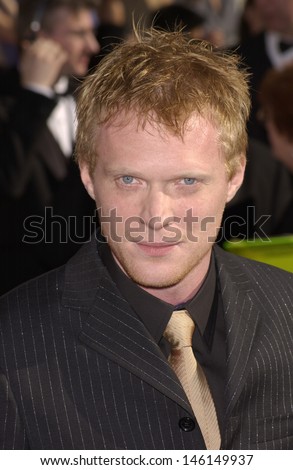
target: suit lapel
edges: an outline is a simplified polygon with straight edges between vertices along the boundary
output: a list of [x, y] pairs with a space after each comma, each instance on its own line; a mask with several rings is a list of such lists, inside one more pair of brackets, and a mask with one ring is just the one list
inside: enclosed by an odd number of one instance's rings
[[[179, 404], [192, 415], [192, 411], [185, 394], [177, 378], [157, 345], [153, 340], [144, 326], [121, 295], [116, 286], [109, 277], [97, 254], [95, 239], [81, 250], [69, 262], [66, 267], [64, 292], [62, 302], [65, 307], [81, 309], [90, 312], [83, 326], [79, 336], [81, 342], [125, 368]], [[241, 261], [217, 248], [215, 252], [223, 302], [227, 336], [227, 382], [226, 389], [227, 405], [226, 414], [229, 416], [244, 386], [252, 356], [254, 344], [254, 340], [259, 322], [259, 314], [262, 308], [253, 291], [253, 286], [250, 280], [241, 268]]]
[[218, 266], [219, 278], [221, 288], [226, 327], [227, 339], [227, 366], [226, 401], [227, 405], [226, 412], [226, 416], [229, 417], [241, 393], [245, 384], [246, 378], [253, 355], [253, 350], [255, 346], [255, 338], [258, 329], [260, 314], [262, 307], [254, 292], [252, 283], [242, 268], [240, 258], [235, 257], [216, 249], [216, 258]]
[[[152, 386], [184, 408], [188, 413], [193, 414], [192, 410], [180, 383], [158, 346], [154, 341], [143, 324], [132, 310], [110, 278], [106, 270], [101, 263], [95, 249], [96, 241], [94, 240], [74, 257], [67, 265], [65, 279], [65, 289], [63, 297], [63, 304], [68, 307], [83, 308], [87, 310], [89, 314], [79, 335], [79, 340], [92, 349], [107, 357]], [[86, 293], [83, 287], [87, 286]]]

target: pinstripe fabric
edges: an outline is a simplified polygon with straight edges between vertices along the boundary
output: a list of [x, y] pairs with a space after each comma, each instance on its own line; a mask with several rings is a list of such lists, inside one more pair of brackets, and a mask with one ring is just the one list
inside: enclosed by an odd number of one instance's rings
[[[0, 449], [203, 449], [204, 445], [198, 426], [192, 432], [184, 432], [179, 425], [180, 419], [194, 416], [178, 379], [142, 324], [106, 275], [96, 254], [94, 242], [86, 246], [63, 268], [53, 271], [18, 288], [1, 298], [0, 306]], [[293, 278], [290, 274], [215, 250], [223, 298], [227, 331], [227, 391], [226, 428], [223, 443], [223, 449], [293, 449], [293, 375], [292, 347]]]
[[293, 276], [270, 266], [263, 265], [241, 258], [236, 261], [234, 257], [219, 252], [218, 260], [221, 285], [223, 293], [227, 330], [228, 375], [226, 394], [227, 398], [227, 418], [225, 444], [226, 448], [233, 449], [293, 449], [293, 300], [292, 296], [293, 286]]

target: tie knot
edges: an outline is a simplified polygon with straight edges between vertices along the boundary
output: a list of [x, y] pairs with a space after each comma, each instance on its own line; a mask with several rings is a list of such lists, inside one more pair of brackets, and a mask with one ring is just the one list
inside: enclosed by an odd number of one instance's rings
[[188, 347], [192, 346], [192, 337], [195, 327], [195, 325], [192, 319], [186, 310], [182, 310], [178, 311], [174, 311], [167, 325], [166, 329], [164, 333], [164, 337], [168, 340], [171, 345], [172, 349], [180, 349], [184, 347]]

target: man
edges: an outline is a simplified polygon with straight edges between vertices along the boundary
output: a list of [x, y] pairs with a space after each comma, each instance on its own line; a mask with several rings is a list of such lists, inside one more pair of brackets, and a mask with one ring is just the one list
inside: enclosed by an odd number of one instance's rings
[[[208, 45], [188, 40], [183, 34], [151, 31], [133, 41], [121, 45], [106, 57], [83, 84], [78, 101], [77, 155], [83, 182], [98, 207], [102, 233], [82, 248], [66, 265], [22, 286], [1, 299], [1, 334], [0, 443], [5, 449], [292, 449], [292, 326], [293, 276], [283, 271], [231, 255], [213, 246], [226, 202], [234, 196], [243, 179], [246, 142], [245, 124], [249, 111], [249, 101], [245, 75], [238, 70], [236, 58], [212, 51]], [[188, 323], [188, 343], [180, 348], [186, 332], [177, 333], [171, 326], [175, 317], [177, 330]]]
[[267, 138], [264, 127], [258, 118], [258, 113], [260, 105], [259, 98], [259, 94], [260, 84], [266, 73], [270, 68], [281, 69], [293, 61], [293, 4], [292, 0], [254, 0], [262, 19], [264, 27], [264, 31], [247, 39], [237, 49], [237, 53], [242, 56], [251, 74], [250, 82], [250, 86], [252, 98], [252, 111], [248, 129], [251, 136], [267, 143]]
[[[252, 102], [251, 114], [248, 123], [249, 144], [247, 157], [248, 163], [244, 183], [236, 198], [225, 212], [223, 226], [228, 229], [226, 233], [229, 237], [230, 226], [233, 234], [233, 221], [241, 216], [247, 218], [250, 206], [254, 206], [252, 219], [247, 225], [254, 228], [255, 220], [261, 220], [264, 215], [271, 215], [261, 227], [267, 235], [276, 235], [276, 227], [281, 226], [284, 214], [293, 196], [290, 171], [273, 157], [273, 153], [261, 115], [261, 83], [267, 72], [273, 69], [280, 70], [293, 60], [293, 2], [289, 0], [254, 0], [255, 7], [262, 19], [264, 30], [242, 41], [236, 52], [243, 58], [243, 62], [250, 72], [250, 90]], [[244, 225], [239, 236], [250, 237], [255, 236]], [[266, 170], [264, 174], [263, 170], [264, 166]], [[236, 236], [238, 230], [236, 224]]]
[[[291, 188], [291, 193], [293, 193], [293, 137], [292, 133], [293, 127], [292, 117], [293, 109], [293, 67], [292, 65], [280, 70], [271, 70], [266, 76], [261, 85], [261, 101], [263, 112], [264, 123], [268, 133], [269, 140], [273, 149], [275, 158], [281, 162], [288, 169], [290, 176]], [[293, 194], [287, 205], [283, 210], [282, 217], [275, 229], [275, 233], [280, 234], [286, 234], [293, 233]]]
[[[81, 215], [92, 215], [93, 207], [90, 200], [81, 184], [77, 170], [72, 160], [73, 146], [75, 138], [75, 102], [73, 94], [77, 79], [86, 76], [91, 56], [99, 51], [99, 45], [95, 39], [94, 0], [51, 0], [47, 2], [32, 0], [25, 0], [20, 3], [18, 27], [19, 43], [22, 49], [18, 70], [3, 71], [0, 75], [1, 88], [0, 111], [1, 164], [0, 169], [1, 217], [6, 223], [0, 237], [2, 283], [0, 292], [5, 292], [21, 282], [64, 263], [77, 249], [80, 245], [73, 242], [73, 234], [65, 234], [64, 224], [70, 217], [75, 218], [77, 236], [81, 237], [83, 230]], [[31, 224], [37, 224], [39, 220], [44, 220], [42, 227], [42, 235], [32, 241], [31, 232]], [[62, 233], [57, 225], [62, 218]], [[50, 211], [50, 221], [45, 208]]]

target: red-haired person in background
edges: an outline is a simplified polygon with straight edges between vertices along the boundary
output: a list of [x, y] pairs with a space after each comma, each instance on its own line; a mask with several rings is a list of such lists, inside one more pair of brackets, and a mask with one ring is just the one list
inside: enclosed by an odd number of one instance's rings
[[[260, 88], [260, 99], [262, 107], [260, 114], [266, 128], [273, 153], [278, 160], [281, 161], [290, 172], [292, 181], [292, 192], [293, 190], [293, 61], [291, 65], [281, 70], [272, 70], [268, 72], [263, 81]], [[279, 234], [289, 233], [293, 234], [293, 198], [284, 213], [279, 225], [275, 228], [275, 232]]]

